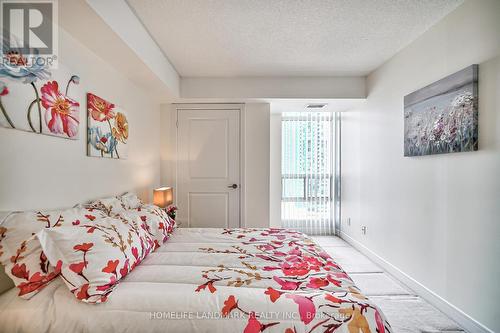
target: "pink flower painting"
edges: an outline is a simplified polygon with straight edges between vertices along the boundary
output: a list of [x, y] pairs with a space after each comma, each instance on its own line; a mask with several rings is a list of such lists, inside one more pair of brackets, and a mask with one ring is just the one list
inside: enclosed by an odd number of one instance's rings
[[79, 125], [79, 103], [67, 97], [60, 92], [57, 81], [51, 81], [42, 86], [41, 91], [42, 95], [41, 96], [42, 105], [45, 109], [45, 122], [49, 131], [53, 134], [65, 136], [66, 134], [68, 138], [73, 138], [78, 135]]
[[46, 67], [30, 64], [25, 55], [11, 52], [7, 57], [10, 61], [0, 69], [0, 127], [3, 127], [75, 140], [79, 140], [80, 114], [80, 103], [67, 95], [76, 93], [75, 86], [79, 84], [79, 76], [71, 74], [62, 66], [52, 73]]
[[106, 157], [116, 159], [122, 159], [127, 157], [127, 145], [129, 137], [129, 123], [124, 111], [114, 104], [92, 93], [87, 93], [88, 129], [88, 141], [87, 145], [88, 156], [99, 157]]

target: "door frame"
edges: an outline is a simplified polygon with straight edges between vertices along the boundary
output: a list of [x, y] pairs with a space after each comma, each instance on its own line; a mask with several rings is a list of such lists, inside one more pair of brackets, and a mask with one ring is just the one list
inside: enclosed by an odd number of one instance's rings
[[183, 110], [238, 110], [240, 119], [239, 126], [239, 153], [240, 163], [239, 186], [240, 190], [239, 195], [239, 227], [243, 227], [246, 226], [245, 216], [246, 208], [245, 204], [246, 190], [245, 182], [246, 178], [245, 169], [245, 135], [244, 131], [245, 127], [245, 103], [173, 103], [174, 111], [172, 115], [173, 124], [175, 124], [175, 188], [178, 192], [178, 174], [179, 138], [178, 115]]

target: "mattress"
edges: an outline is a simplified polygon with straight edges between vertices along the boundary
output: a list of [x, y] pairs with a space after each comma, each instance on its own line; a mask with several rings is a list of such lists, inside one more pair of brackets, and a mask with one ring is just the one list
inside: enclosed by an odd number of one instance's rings
[[59, 278], [55, 280], [29, 301], [18, 298], [14, 288], [0, 296], [0, 331], [5, 332], [251, 332], [299, 332], [378, 333], [391, 332], [391, 328], [379, 308], [364, 296], [349, 277], [320, 246], [302, 233], [281, 229], [176, 229], [168, 241], [148, 257], [116, 287], [105, 304], [88, 304], [78, 301]]

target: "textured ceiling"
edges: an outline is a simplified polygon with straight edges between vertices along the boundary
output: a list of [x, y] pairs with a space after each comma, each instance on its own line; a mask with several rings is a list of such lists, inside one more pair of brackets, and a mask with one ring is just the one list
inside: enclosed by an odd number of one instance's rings
[[210, 76], [305, 76], [364, 75], [372, 71], [416, 38], [463, 2], [463, 0], [126, 0], [180, 74], [185, 77]]

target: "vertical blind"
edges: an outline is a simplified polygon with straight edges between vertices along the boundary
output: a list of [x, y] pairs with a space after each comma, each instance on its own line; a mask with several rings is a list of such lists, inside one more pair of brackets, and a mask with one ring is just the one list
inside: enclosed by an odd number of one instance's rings
[[281, 179], [282, 185], [281, 218], [283, 227], [296, 230], [313, 235], [329, 235], [334, 233], [333, 212], [334, 178], [334, 114], [326, 112], [291, 112], [282, 114], [282, 156]]

